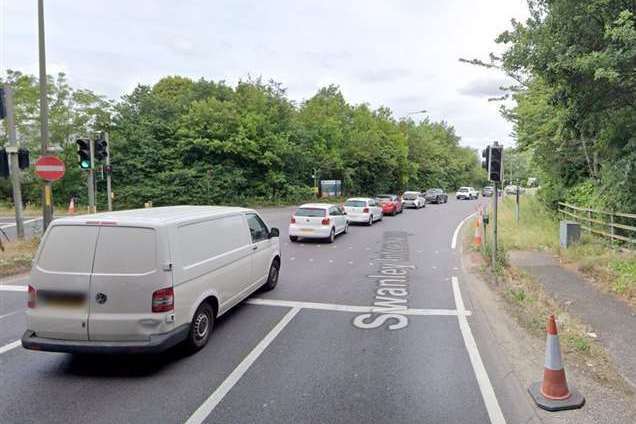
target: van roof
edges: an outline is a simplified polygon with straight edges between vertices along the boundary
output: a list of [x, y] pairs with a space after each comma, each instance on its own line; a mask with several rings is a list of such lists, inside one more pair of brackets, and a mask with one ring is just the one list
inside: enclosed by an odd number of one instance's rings
[[194, 206], [185, 205], [181, 206], [173, 206], [126, 210], [68, 217], [63, 217], [54, 220], [54, 224], [83, 224], [94, 221], [109, 221], [124, 225], [131, 225], [160, 226], [184, 222], [199, 218], [219, 216], [240, 212], [255, 212], [251, 209], [238, 207], [216, 206]]

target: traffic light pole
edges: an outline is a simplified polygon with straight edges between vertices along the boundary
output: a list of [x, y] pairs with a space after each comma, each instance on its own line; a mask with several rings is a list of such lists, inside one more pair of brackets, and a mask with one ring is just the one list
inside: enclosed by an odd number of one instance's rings
[[497, 245], [497, 238], [498, 222], [497, 215], [498, 195], [498, 191], [497, 182], [494, 182], [493, 209], [493, 232], [492, 255], [492, 267], [493, 271], [496, 270]]
[[106, 172], [107, 197], [108, 211], [112, 211], [113, 206], [112, 201], [111, 171], [110, 164], [110, 154], [109, 145], [110, 147], [109, 136], [106, 132], [104, 136], [106, 143], [106, 168], [107, 166]]
[[17, 238], [21, 240], [24, 239], [24, 225], [23, 206], [20, 179], [20, 170], [18, 162], [18, 150], [15, 123], [12, 89], [9, 84], [6, 84], [4, 89], [6, 109], [6, 113], [8, 132], [9, 149], [10, 173], [12, 183], [13, 195], [13, 200], [15, 209]]
[[[46, 62], [44, 28], [44, 17], [43, 0], [38, 0], [38, 35], [39, 57], [39, 75], [40, 95], [41, 153], [43, 156], [48, 154], [48, 107]], [[45, 231], [51, 221], [53, 216], [52, 203], [52, 183], [47, 181], [43, 183], [43, 194], [42, 198], [43, 212], [43, 231]]]
[[95, 196], [95, 176], [94, 172], [95, 150], [95, 146], [94, 139], [89, 139], [90, 155], [90, 166], [88, 174], [88, 189], [89, 209], [89, 213], [96, 213]]

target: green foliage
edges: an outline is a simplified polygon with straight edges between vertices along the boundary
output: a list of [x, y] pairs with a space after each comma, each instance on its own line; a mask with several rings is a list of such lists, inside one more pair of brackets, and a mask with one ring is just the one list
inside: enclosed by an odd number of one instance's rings
[[[411, 120], [397, 121], [388, 108], [371, 109], [367, 104], [352, 105], [347, 102], [337, 86], [324, 87], [299, 106], [291, 101], [279, 83], [257, 79], [239, 82], [236, 87], [202, 79], [196, 81], [178, 76], [165, 77], [152, 86], [138, 86], [118, 102], [109, 102], [87, 90], [76, 90], [69, 87], [62, 73], [56, 80], [50, 79], [51, 141], [62, 144], [67, 173], [63, 180], [54, 184], [54, 194], [60, 203], [66, 203], [71, 195], [78, 195], [84, 204], [86, 175], [78, 168], [74, 135], [89, 135], [100, 130], [109, 130], [116, 208], [141, 207], [145, 201], [152, 201], [155, 206], [177, 204], [276, 204], [280, 202], [299, 202], [311, 198], [315, 173], [318, 179], [342, 179], [345, 193], [372, 195], [381, 192], [398, 192], [407, 189], [421, 190], [435, 185], [450, 190], [462, 185], [482, 183], [484, 176], [479, 167], [477, 152], [459, 145], [460, 139], [450, 124], [425, 121], [417, 124]], [[16, 88], [21, 138], [37, 156], [39, 137], [37, 79], [10, 71], [7, 78]], [[39, 200], [39, 183], [30, 171], [24, 174], [26, 201], [35, 202]], [[105, 180], [97, 173], [98, 207], [103, 209], [106, 203]], [[7, 184], [0, 187], [10, 198], [10, 188]]]
[[542, 197], [553, 208], [557, 201], [566, 198], [595, 203], [604, 208], [629, 212], [636, 211], [636, 75], [636, 32], [634, 3], [630, 0], [537, 0], [529, 2], [531, 17], [525, 23], [513, 22], [513, 29], [499, 35], [497, 42], [505, 44], [506, 50], [500, 61], [502, 68], [520, 83], [513, 95], [517, 105], [510, 110], [504, 110], [505, 116], [513, 121], [519, 147], [532, 152], [534, 164], [541, 170]]

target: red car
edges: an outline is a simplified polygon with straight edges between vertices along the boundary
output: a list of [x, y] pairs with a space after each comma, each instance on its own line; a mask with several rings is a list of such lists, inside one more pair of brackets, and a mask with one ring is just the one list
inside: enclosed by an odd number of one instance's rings
[[403, 212], [402, 202], [401, 197], [393, 194], [382, 194], [377, 196], [378, 199], [383, 211], [383, 215], [395, 215]]

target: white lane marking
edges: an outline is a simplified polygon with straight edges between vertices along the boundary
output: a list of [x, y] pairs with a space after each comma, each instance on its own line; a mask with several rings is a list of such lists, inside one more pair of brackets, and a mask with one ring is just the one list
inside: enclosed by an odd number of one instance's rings
[[329, 263], [333, 263], [334, 262], [333, 259], [329, 259]]
[[0, 285], [0, 291], [20, 292], [27, 292], [29, 287], [25, 286], [13, 285]]
[[21, 346], [21, 340], [17, 340], [3, 346], [0, 346], [0, 354], [2, 354], [15, 348]]
[[22, 310], [18, 310], [2, 315], [0, 315], [0, 320], [17, 314], [20, 313], [25, 312]]
[[[345, 312], [364, 313], [375, 312], [379, 310], [384, 310], [385, 308], [374, 306], [363, 306], [339, 304], [322, 303], [294, 301], [258, 298], [247, 299], [247, 304], [274, 306], [290, 308], [295, 308], [334, 311]], [[410, 308], [398, 311], [400, 314], [420, 316], [456, 316], [459, 311], [452, 309], [424, 309]], [[471, 312], [464, 310], [462, 314], [471, 315]]]
[[250, 367], [268, 346], [281, 332], [286, 326], [296, 315], [302, 309], [298, 307], [293, 307], [278, 323], [254, 348], [232, 372], [223, 382], [188, 419], [185, 424], [198, 424], [202, 423]]
[[310, 257], [309, 262], [313, 262], [314, 260], [315, 259], [311, 258]]
[[295, 260], [295, 257], [290, 257], [291, 262], [292, 261]]
[[455, 249], [456, 248], [457, 238], [460, 230], [463, 224], [477, 213], [478, 212], [473, 212], [473, 213], [464, 218], [458, 225], [454, 231], [451, 243], [451, 249]]
[[[6, 229], [11, 228], [16, 226], [16, 224], [14, 223], [12, 224], [11, 224], [0, 226], [1, 229]], [[32, 222], [41, 220], [43, 218], [36, 218], [32, 219], [24, 221], [24, 224], [28, 224]]]
[[506, 422], [500, 407], [493, 388], [481, 358], [474, 338], [467, 319], [464, 313], [465, 309], [459, 286], [457, 277], [452, 276], [452, 285], [457, 311], [459, 325], [463, 338], [480, 390], [483, 399], [491, 422], [493, 424], [505, 424]]
[[348, 264], [351, 265], [353, 264], [353, 261], [348, 261]]

